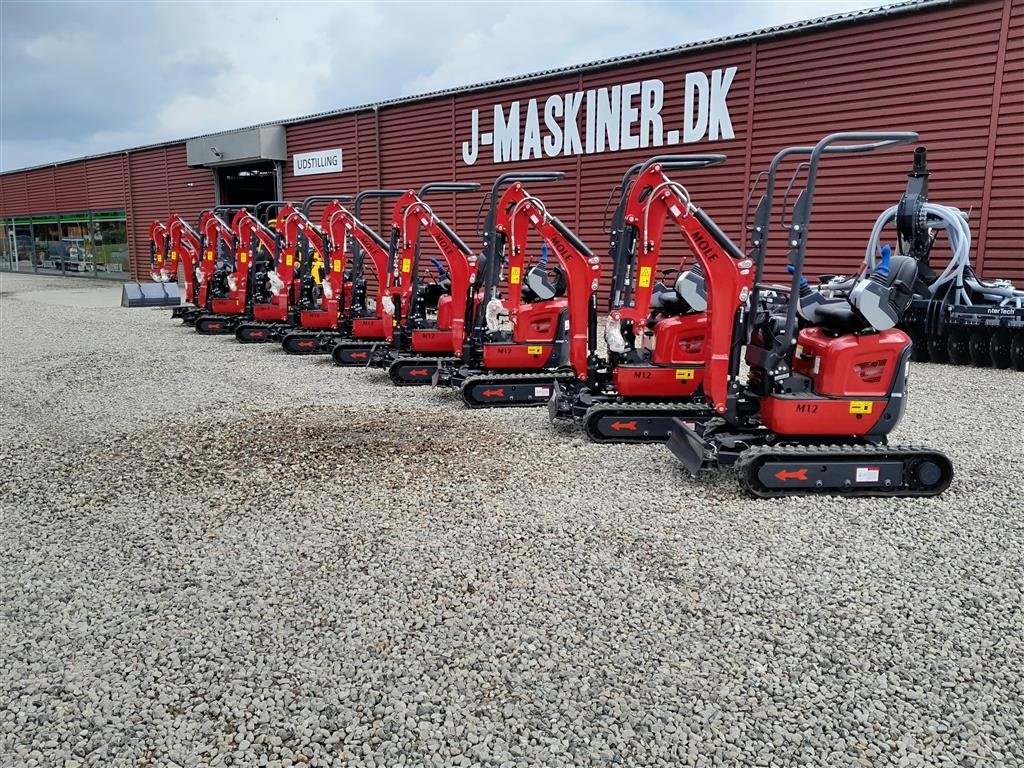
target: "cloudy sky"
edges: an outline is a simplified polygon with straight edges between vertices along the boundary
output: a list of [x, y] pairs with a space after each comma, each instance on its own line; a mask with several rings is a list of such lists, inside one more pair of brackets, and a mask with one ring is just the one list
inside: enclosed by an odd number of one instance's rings
[[880, 0], [809, 0], [716, 2], [712, 0], [607, 2], [434, 3], [374, 2], [329, 3], [67, 2], [0, 0], [0, 170], [7, 170], [297, 116], [686, 43], [881, 4]]

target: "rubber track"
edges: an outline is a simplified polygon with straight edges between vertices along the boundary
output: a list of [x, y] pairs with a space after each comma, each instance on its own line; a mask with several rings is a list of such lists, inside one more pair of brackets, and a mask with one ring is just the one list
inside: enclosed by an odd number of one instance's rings
[[502, 382], [519, 383], [526, 383], [532, 379], [540, 386], [552, 384], [556, 381], [571, 380], [575, 378], [575, 374], [564, 372], [553, 372], [545, 373], [541, 371], [535, 373], [481, 374], [468, 377], [463, 381], [461, 388], [462, 396], [467, 406], [471, 408], [516, 407], [537, 407], [547, 403], [539, 401], [519, 402], [483, 402], [471, 399], [469, 395], [470, 388], [479, 383], [501, 386]]
[[712, 417], [717, 415], [709, 406], [697, 403], [662, 401], [650, 401], [646, 402], [599, 403], [590, 407], [583, 416], [581, 427], [590, 441], [601, 443], [641, 443], [666, 442], [668, 438], [661, 438], [649, 435], [623, 436], [614, 439], [597, 432], [597, 421], [599, 417], [609, 414], [615, 414], [627, 419], [649, 415], [657, 417], [668, 415], [683, 418], [687, 416], [700, 417]]
[[[803, 495], [831, 495], [847, 497], [922, 497], [939, 495], [950, 485], [953, 473], [952, 463], [944, 453], [924, 446], [815, 445], [809, 446], [760, 446], [748, 449], [741, 454], [735, 464], [741, 485], [747, 492], [759, 498], [774, 498]], [[864, 462], [902, 460], [905, 469], [910, 459], [926, 458], [938, 464], [944, 471], [938, 485], [925, 489], [905, 487], [891, 489], [877, 488], [850, 489], [828, 488], [819, 490], [803, 487], [791, 490], [763, 488], [757, 480], [756, 473], [759, 465], [775, 458], [779, 461], [802, 461], [805, 456], [808, 463], [826, 463], [830, 461], [852, 460]]]
[[393, 383], [397, 386], [424, 386], [432, 384], [430, 380], [413, 382], [404, 380], [397, 376], [397, 366], [402, 365], [415, 365], [422, 362], [424, 367], [436, 369], [438, 364], [445, 365], [459, 361], [461, 359], [456, 357], [416, 356], [411, 356], [396, 359], [388, 368], [388, 373]]

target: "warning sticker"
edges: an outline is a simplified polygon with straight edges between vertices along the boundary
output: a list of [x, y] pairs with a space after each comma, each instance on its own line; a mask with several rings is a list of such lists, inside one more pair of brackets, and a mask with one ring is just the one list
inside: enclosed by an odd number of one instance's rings
[[338, 273], [342, 271], [341, 267], [342, 263], [340, 259], [334, 259], [333, 262], [333, 272]]
[[546, 398], [550, 397], [551, 391], [551, 387], [538, 386], [534, 388], [534, 396], [540, 398]]
[[529, 355], [539, 355], [543, 353], [543, 347], [539, 345], [531, 345], [527, 347], [527, 351]]
[[171, 260], [176, 260], [178, 256], [177, 251], [173, 250], [170, 252], [170, 256]]
[[519, 267], [512, 267], [510, 273], [510, 283], [513, 285], [519, 285], [521, 276], [521, 271]]
[[675, 373], [675, 377], [677, 380], [686, 381], [693, 380], [695, 375], [695, 369], [676, 369]]
[[873, 401], [851, 401], [849, 407], [849, 412], [852, 414], [871, 414], [873, 407]]
[[401, 271], [403, 273], [409, 273], [411, 269], [411, 258], [405, 258], [402, 260]]
[[286, 255], [286, 266], [290, 268], [293, 264], [293, 255], [290, 253]]
[[208, 250], [206, 253], [206, 260], [211, 261], [214, 259], [214, 254], [212, 250]]
[[247, 263], [247, 253], [245, 252], [241, 252], [240, 255], [240, 263], [243, 264]]
[[649, 267], [642, 267], [639, 274], [639, 287], [646, 288], [651, 285], [651, 279], [652, 269]]
[[856, 472], [855, 481], [859, 483], [868, 482], [878, 482], [880, 471], [879, 467], [857, 467]]

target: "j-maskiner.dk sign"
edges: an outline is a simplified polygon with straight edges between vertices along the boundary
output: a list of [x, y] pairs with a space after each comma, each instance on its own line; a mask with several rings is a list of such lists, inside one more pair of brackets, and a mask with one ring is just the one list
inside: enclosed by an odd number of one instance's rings
[[494, 105], [491, 131], [482, 131], [480, 109], [471, 110], [471, 137], [462, 143], [462, 159], [468, 166], [476, 163], [482, 147], [492, 146], [494, 164], [560, 156], [568, 156], [730, 139], [735, 136], [726, 100], [738, 67], [729, 67], [709, 72], [688, 72], [683, 78], [684, 94], [681, 114], [664, 110], [665, 83], [657, 78], [604, 87]]
[[344, 151], [340, 148], [306, 153], [294, 154], [293, 159], [293, 172], [295, 176], [334, 173], [343, 171], [342, 155]]

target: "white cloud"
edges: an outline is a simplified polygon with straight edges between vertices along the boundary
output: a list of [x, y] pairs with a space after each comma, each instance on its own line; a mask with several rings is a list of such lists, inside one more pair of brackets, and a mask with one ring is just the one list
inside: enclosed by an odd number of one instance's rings
[[156, 142], [491, 80], [685, 43], [867, 6], [866, 0], [829, 0], [825, 2], [638, 2], [497, 4], [476, 2], [446, 3], [137, 4], [0, 4], [0, 80], [0, 168], [9, 169]]

